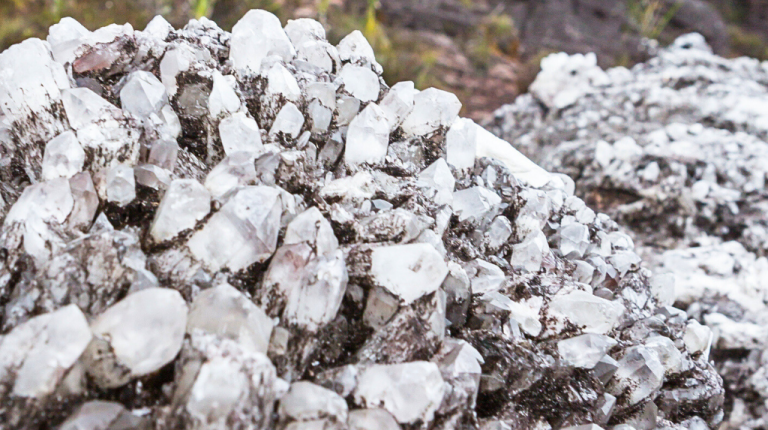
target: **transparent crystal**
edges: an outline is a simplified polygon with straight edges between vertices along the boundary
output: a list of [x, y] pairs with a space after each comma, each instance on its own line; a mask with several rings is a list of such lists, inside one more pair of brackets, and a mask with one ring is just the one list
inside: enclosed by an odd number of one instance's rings
[[453, 123], [446, 135], [446, 161], [455, 168], [460, 170], [472, 168], [475, 163], [477, 148], [477, 128], [472, 120], [467, 118], [460, 118]]
[[590, 236], [588, 227], [582, 224], [575, 222], [562, 227], [559, 232], [560, 236], [560, 243], [559, 248], [563, 256], [571, 258], [582, 258], [590, 244]]
[[111, 388], [123, 385], [132, 378], [149, 374], [156, 371], [174, 359], [181, 348], [187, 322], [187, 304], [177, 291], [165, 288], [150, 288], [133, 293], [109, 308], [90, 324], [94, 339], [84, 354], [84, 358], [88, 372], [100, 387]]
[[400, 430], [400, 426], [390, 413], [383, 409], [359, 409], [350, 411], [348, 415], [348, 419], [347, 423], [349, 430]]
[[234, 89], [236, 83], [232, 75], [225, 76], [216, 70], [213, 74], [213, 84], [208, 103], [208, 108], [212, 118], [216, 118], [220, 116], [237, 112], [241, 106], [240, 100]]
[[167, 95], [164, 85], [151, 73], [144, 71], [137, 71], [129, 74], [125, 84], [120, 92], [120, 98], [122, 109], [140, 118], [147, 118], [150, 114], [158, 112], [167, 102]]
[[360, 101], [354, 97], [343, 95], [338, 98], [336, 102], [336, 124], [341, 127], [349, 124], [357, 116], [360, 109]]
[[298, 137], [304, 124], [304, 116], [295, 104], [289, 102], [284, 105], [277, 115], [269, 132], [270, 135], [277, 135], [281, 134], [294, 139]]
[[346, 401], [340, 396], [332, 391], [315, 384], [308, 382], [302, 381], [291, 384], [290, 390], [280, 400], [278, 411], [281, 418], [299, 421], [309, 421], [324, 418], [331, 418], [341, 423], [346, 423], [348, 414], [348, 407]]
[[390, 129], [393, 130], [400, 125], [405, 118], [410, 114], [413, 109], [414, 101], [414, 97], [417, 92], [412, 81], [399, 82], [392, 86], [383, 98], [380, 105], [386, 116], [390, 125]]
[[569, 321], [577, 326], [583, 326], [586, 333], [605, 334], [614, 328], [619, 321], [625, 310], [624, 306], [618, 302], [614, 302], [603, 299], [584, 291], [576, 290], [569, 293], [555, 296], [550, 304], [550, 314], [554, 313], [562, 315]]
[[211, 196], [202, 184], [192, 179], [178, 179], [171, 182], [160, 203], [150, 227], [149, 234], [157, 243], [172, 239], [182, 232], [195, 227], [196, 223], [205, 217], [210, 211], [210, 204]]
[[263, 149], [260, 130], [258, 125], [255, 120], [249, 117], [243, 112], [238, 112], [227, 117], [222, 120], [219, 125], [219, 132], [224, 150], [227, 155], [231, 155], [237, 152], [246, 152], [254, 154], [260, 153]]
[[76, 50], [86, 42], [86, 38], [90, 35], [90, 31], [76, 20], [70, 17], [64, 17], [58, 23], [51, 26], [46, 41], [50, 44], [53, 57], [56, 61], [62, 64], [71, 63], [76, 59]]
[[289, 20], [284, 29], [284, 30], [288, 37], [295, 47], [299, 47], [308, 42], [326, 40], [326, 33], [322, 24], [314, 19], [302, 18], [301, 19]]
[[538, 229], [531, 233], [521, 242], [512, 246], [512, 255], [510, 259], [510, 263], [513, 268], [533, 272], [538, 272], [541, 268], [544, 256], [548, 255], [550, 250], [546, 237], [540, 229]]
[[677, 348], [672, 340], [664, 336], [653, 336], [645, 340], [644, 345], [648, 348], [656, 353], [665, 371], [668, 375], [677, 373], [681, 371], [683, 366], [682, 358], [682, 354]]
[[259, 74], [262, 62], [268, 55], [277, 55], [285, 61], [290, 61], [295, 55], [295, 50], [277, 17], [269, 12], [262, 10], [250, 10], [232, 27], [229, 58], [239, 75], [244, 76]]
[[212, 169], [205, 179], [205, 186], [210, 192], [213, 197], [220, 198], [242, 186], [254, 183], [257, 179], [257, 173], [253, 158], [251, 153], [241, 151], [226, 157]]
[[107, 200], [120, 206], [126, 206], [136, 198], [134, 173], [132, 168], [124, 164], [118, 164], [106, 170], [105, 194]]
[[464, 266], [471, 283], [472, 294], [481, 294], [500, 289], [505, 279], [505, 275], [502, 269], [496, 265], [480, 259], [476, 259]]
[[387, 246], [374, 248], [371, 254], [371, 265], [370, 274], [375, 283], [385, 288], [401, 300], [406, 305], [425, 295], [436, 291], [446, 277], [448, 272], [447, 266], [438, 252], [430, 244], [410, 244], [404, 245]]
[[35, 317], [16, 327], [0, 340], [0, 381], [12, 387], [12, 395], [31, 398], [42, 398], [53, 393], [66, 373], [75, 363], [88, 345], [92, 336], [85, 317], [76, 305], [69, 305], [56, 311]]
[[149, 164], [146, 164], [135, 167], [134, 170], [135, 179], [137, 183], [143, 186], [158, 190], [167, 188], [171, 182], [171, 173], [167, 170], [155, 165]]
[[475, 135], [476, 139], [476, 158], [486, 157], [495, 159], [504, 163], [511, 173], [517, 178], [533, 187], [541, 187], [545, 185], [552, 179], [550, 174], [528, 158], [516, 149], [509, 143], [497, 137], [482, 127], [473, 123], [468, 126], [476, 129]]
[[70, 226], [84, 230], [90, 227], [99, 206], [99, 199], [89, 172], [83, 172], [75, 175], [69, 180], [69, 184], [73, 199], [73, 208], [67, 220]]
[[613, 339], [607, 336], [599, 335], [589, 333], [558, 341], [557, 348], [561, 359], [566, 364], [570, 366], [582, 368], [591, 369], [604, 357], [608, 350], [618, 343]]
[[161, 79], [169, 96], [173, 96], [177, 94], [178, 87], [176, 79], [179, 73], [188, 71], [192, 65], [198, 60], [196, 53], [192, 48], [185, 45], [178, 45], [168, 50], [164, 55], [159, 65]]
[[[124, 406], [117, 402], [109, 401], [93, 400], [80, 405], [72, 414], [59, 428], [61, 430], [89, 430], [122, 428], [118, 426], [130, 420], [130, 414]], [[128, 418], [123, 420], [120, 418]]]
[[390, 365], [373, 365], [362, 372], [354, 396], [355, 403], [366, 408], [382, 408], [392, 414], [399, 423], [404, 424], [414, 423], [419, 420], [423, 422], [430, 422], [433, 418], [443, 399], [444, 393], [444, 381], [436, 364], [422, 361], [416, 361], [407, 363]]
[[42, 180], [48, 180], [60, 177], [69, 178], [82, 170], [85, 159], [85, 153], [77, 139], [75, 133], [71, 131], [67, 131], [57, 136], [46, 144], [42, 165]]
[[245, 349], [263, 353], [267, 352], [273, 324], [271, 320], [262, 309], [257, 306], [242, 293], [230, 285], [225, 283], [201, 292], [191, 305], [187, 321], [187, 332], [199, 330], [236, 341]]
[[275, 63], [267, 73], [267, 83], [266, 94], [271, 100], [274, 106], [286, 100], [291, 102], [298, 103], [302, 95], [296, 79], [291, 72], [279, 63]]
[[401, 126], [406, 137], [423, 136], [431, 133], [442, 127], [450, 127], [456, 119], [461, 108], [461, 104], [457, 97], [451, 93], [433, 88], [429, 88], [415, 95], [413, 110], [405, 119]]
[[497, 216], [490, 225], [486, 233], [487, 239], [487, 245], [490, 250], [497, 250], [503, 246], [508, 240], [511, 237], [513, 230], [512, 224], [506, 216]]
[[151, 146], [147, 161], [149, 164], [157, 166], [169, 171], [173, 171], [175, 167], [179, 150], [179, 146], [175, 139], [167, 138], [163, 138], [154, 141]]
[[279, 189], [267, 186], [253, 186], [240, 189], [209, 219], [204, 228], [193, 235], [187, 245], [194, 256], [205, 264], [210, 270], [217, 271], [224, 267], [234, 271], [243, 269], [254, 263], [265, 261], [272, 255], [276, 248], [282, 210], [282, 204]]
[[625, 356], [619, 361], [619, 366], [610, 384], [611, 393], [617, 396], [626, 393], [630, 405], [636, 405], [661, 387], [664, 379], [664, 368], [655, 352], [641, 345], [626, 348]]
[[381, 73], [381, 67], [376, 61], [374, 52], [370, 44], [362, 33], [358, 30], [354, 30], [340, 41], [338, 45], [339, 56], [342, 61], [372, 66], [377, 73]]
[[483, 187], [475, 186], [475, 187], [464, 189], [453, 193], [453, 213], [458, 216], [459, 221], [481, 222], [485, 219], [494, 216], [501, 203], [501, 198], [494, 192]]
[[418, 185], [423, 188], [432, 189], [431, 200], [440, 205], [445, 204], [450, 205], [453, 201], [453, 193], [456, 181], [452, 174], [450, 169], [444, 159], [440, 158], [419, 174], [418, 179]]
[[389, 142], [389, 127], [383, 111], [378, 105], [371, 103], [351, 121], [347, 135], [344, 157], [346, 164], [353, 165], [365, 163], [369, 163], [373, 164], [382, 162], [386, 156]]
[[349, 64], [343, 67], [337, 78], [343, 86], [345, 91], [362, 102], [371, 102], [378, 100], [380, 86], [378, 76], [370, 68], [359, 66], [353, 64]]

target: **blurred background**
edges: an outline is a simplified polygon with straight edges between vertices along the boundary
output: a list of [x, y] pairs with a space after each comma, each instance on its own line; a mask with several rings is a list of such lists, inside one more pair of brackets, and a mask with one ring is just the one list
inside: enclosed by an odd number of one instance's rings
[[729, 57], [746, 55], [760, 59], [768, 59], [768, 0], [377, 0], [0, 0], [0, 50], [29, 37], [45, 38], [48, 27], [65, 16], [72, 16], [91, 30], [113, 23], [131, 23], [135, 29], [142, 29], [153, 16], [160, 14], [176, 27], [183, 27], [190, 18], [209, 17], [228, 31], [248, 9], [259, 8], [273, 12], [285, 23], [290, 18], [313, 17], [325, 24], [330, 42], [335, 43], [352, 30], [361, 29], [373, 46], [388, 83], [412, 79], [420, 89], [432, 86], [455, 92], [464, 104], [463, 115], [481, 120], [502, 104], [509, 103], [531, 83], [539, 69], [540, 58], [552, 52], [595, 52], [602, 67], [619, 65], [630, 66], [645, 59], [657, 44], [646, 41], [653, 38], [662, 46], [681, 33], [696, 31], [702, 33], [718, 54]]

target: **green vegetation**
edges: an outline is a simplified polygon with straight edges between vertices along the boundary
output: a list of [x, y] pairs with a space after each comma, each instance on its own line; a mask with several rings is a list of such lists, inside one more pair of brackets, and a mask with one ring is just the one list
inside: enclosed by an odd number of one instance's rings
[[650, 39], [657, 39], [668, 25], [682, 5], [682, 2], [676, 2], [673, 6], [668, 6], [664, 0], [628, 0], [627, 5], [627, 11], [629, 20], [636, 28], [639, 34]]

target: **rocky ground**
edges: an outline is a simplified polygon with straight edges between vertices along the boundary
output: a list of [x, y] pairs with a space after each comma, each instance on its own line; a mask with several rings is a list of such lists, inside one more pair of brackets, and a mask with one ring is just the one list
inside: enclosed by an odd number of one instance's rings
[[715, 333], [711, 357], [724, 381], [726, 392], [724, 429], [766, 428], [768, 411], [767, 323], [768, 261], [765, 257], [768, 247], [768, 196], [765, 185], [768, 162], [768, 63], [746, 58], [728, 60], [715, 55], [699, 34], [688, 34], [650, 60], [633, 68], [599, 69], [591, 56], [556, 54], [545, 59], [541, 73], [531, 87], [531, 93], [498, 111], [490, 128], [546, 168], [570, 175], [576, 181], [576, 194], [597, 210], [604, 211], [627, 230], [644, 260], [644, 266], [659, 275], [670, 273], [676, 278], [675, 305]]
[[[311, 20], [291, 20], [284, 28], [272, 14], [254, 9], [243, 16], [229, 34], [205, 18], [176, 31], [160, 17], [141, 31], [114, 25], [91, 32], [69, 18], [52, 27], [46, 41], [30, 39], [0, 54], [0, 197], [0, 424], [9, 429], [235, 428], [240, 429], [705, 429], [721, 424], [726, 390], [710, 359], [738, 366], [741, 355], [721, 357], [728, 343], [749, 340], [722, 334], [736, 316], [705, 300], [688, 314], [676, 307], [672, 277], [645, 269], [631, 239], [608, 215], [597, 213], [574, 194], [574, 180], [545, 170], [471, 120], [457, 117], [462, 104], [454, 95], [437, 89], [416, 90], [410, 81], [387, 86], [369, 43], [356, 31], [334, 46], [327, 42], [321, 24]], [[565, 85], [563, 97], [543, 74], [539, 101], [528, 97], [530, 123], [549, 121], [541, 102], [554, 114], [579, 86]], [[569, 56], [548, 59], [550, 73], [572, 62]], [[605, 80], [587, 57], [587, 75]], [[738, 100], [745, 116], [761, 111]], [[727, 189], [725, 183], [708, 182], [708, 190]], [[614, 155], [630, 144], [609, 144]], [[719, 257], [711, 265], [723, 271]], [[737, 323], [760, 328], [746, 319]]]

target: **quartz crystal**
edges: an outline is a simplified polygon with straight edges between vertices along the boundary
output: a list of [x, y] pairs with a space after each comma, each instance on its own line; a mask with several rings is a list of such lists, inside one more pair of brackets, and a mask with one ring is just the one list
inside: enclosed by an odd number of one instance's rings
[[243, 76], [258, 74], [261, 70], [261, 65], [265, 58], [271, 55], [276, 55], [287, 61], [293, 58], [295, 54], [295, 49], [282, 27], [278, 18], [269, 12], [261, 10], [250, 10], [232, 28], [231, 44], [229, 57], [238, 73]]
[[128, 382], [131, 378], [148, 374], [156, 371], [166, 364], [172, 361], [181, 348], [187, 321], [187, 305], [179, 293], [174, 290], [162, 288], [149, 288], [129, 295], [97, 317], [91, 324], [94, 337], [84, 355], [87, 370], [97, 383], [104, 388], [118, 387]]
[[104, 193], [106, 197], [107, 201], [111, 202], [119, 206], [126, 206], [136, 197], [134, 172], [132, 168], [124, 164], [118, 164], [106, 170], [105, 179], [105, 189]]
[[392, 415], [383, 409], [357, 409], [349, 412], [348, 417], [348, 426], [350, 430], [399, 430], [400, 427]]
[[227, 117], [220, 122], [219, 127], [219, 133], [223, 148], [227, 155], [231, 155], [237, 152], [259, 153], [263, 148], [260, 131], [257, 122], [242, 112], [238, 112]]
[[233, 87], [235, 82], [232, 76], [224, 76], [219, 72], [215, 72], [213, 76], [213, 84], [208, 103], [208, 108], [211, 116], [215, 118], [223, 115], [237, 112], [241, 106], [240, 100]]
[[447, 275], [448, 269], [440, 254], [429, 244], [411, 244], [375, 248], [371, 254], [371, 275], [375, 283], [382, 286], [401, 300], [404, 304], [408, 304], [421, 297], [437, 290]]
[[345, 162], [349, 165], [368, 163], [374, 164], [383, 161], [387, 153], [387, 149], [389, 142], [389, 126], [383, 110], [375, 104], [371, 103], [353, 119], [349, 126], [344, 155]]
[[210, 212], [210, 194], [199, 182], [187, 179], [179, 179], [171, 182], [157, 210], [156, 215], [150, 227], [149, 233], [155, 241], [162, 242], [173, 238], [183, 231], [193, 228], [196, 224]]
[[419, 420], [426, 422], [430, 421], [439, 407], [444, 395], [444, 383], [438, 368], [434, 363], [420, 362], [413, 362], [404, 364], [386, 365], [374, 365], [364, 371], [360, 376], [357, 388], [354, 393], [354, 402], [367, 408], [379, 407], [391, 413], [399, 423], [404, 424], [414, 423]]
[[378, 76], [371, 69], [351, 64], [348, 64], [342, 68], [338, 78], [343, 86], [345, 91], [362, 102], [369, 102], [376, 101], [379, 95], [378, 86]]
[[402, 122], [412, 111], [414, 103], [414, 97], [417, 92], [412, 81], [405, 81], [393, 85], [382, 99], [380, 106], [386, 115], [390, 125], [390, 129], [393, 130], [402, 123]]
[[266, 354], [272, 329], [272, 322], [266, 314], [243, 294], [228, 284], [222, 284], [201, 292], [194, 300], [189, 311], [187, 323], [187, 331], [200, 330], [237, 341], [242, 347]]
[[163, 104], [167, 103], [167, 97], [165, 88], [161, 82], [155, 76], [148, 72], [141, 71], [137, 71], [128, 76], [127, 80], [120, 92], [120, 99], [123, 110], [132, 114], [140, 118], [146, 118], [151, 114], [159, 111]]
[[270, 135], [281, 135], [287, 138], [294, 138], [298, 137], [305, 121], [304, 117], [295, 104], [289, 102], [285, 104], [278, 114], [269, 132]]
[[75, 305], [69, 305], [54, 312], [44, 314], [31, 319], [15, 328], [0, 340], [0, 381], [12, 387], [11, 395], [29, 398], [42, 398], [54, 392], [68, 370], [73, 366], [90, 342], [92, 336], [84, 315]]
[[406, 136], [422, 136], [433, 132], [442, 127], [449, 127], [456, 119], [462, 104], [455, 95], [432, 87], [419, 93], [414, 96], [414, 105], [412, 111], [405, 119], [401, 126]]
[[479, 223], [485, 219], [494, 215], [501, 203], [501, 199], [498, 195], [484, 187], [478, 186], [454, 192], [453, 195], [453, 211], [458, 217], [459, 221], [467, 221]]
[[663, 382], [664, 376], [664, 368], [655, 352], [643, 346], [636, 346], [628, 349], [625, 356], [619, 362], [618, 368], [612, 380], [612, 393], [617, 396], [623, 394], [628, 396], [629, 403], [633, 405], [638, 403], [656, 390], [660, 388]]
[[234, 271], [243, 269], [254, 263], [264, 261], [270, 257], [276, 248], [282, 208], [280, 193], [276, 188], [264, 186], [243, 187], [227, 201], [218, 212], [213, 215], [201, 230], [197, 231], [190, 239], [187, 244], [193, 255], [213, 270], [226, 267]]
[[433, 201], [438, 204], [446, 204], [450, 205], [453, 201], [453, 193], [455, 185], [455, 180], [445, 160], [441, 158], [428, 167], [419, 174], [419, 185], [424, 188], [431, 189], [434, 194], [432, 197]]
[[85, 154], [74, 132], [69, 131], [59, 135], [46, 144], [42, 165], [42, 176], [43, 180], [48, 180], [60, 177], [69, 178], [82, 170], [85, 159]]
[[576, 290], [566, 294], [555, 296], [550, 304], [550, 310], [555, 315], [562, 315], [565, 319], [578, 326], [584, 327], [584, 331], [597, 334], [605, 334], [614, 328], [625, 311], [623, 306], [617, 302], [612, 302], [585, 292]]
[[591, 369], [604, 357], [608, 350], [616, 344], [616, 341], [609, 337], [595, 334], [586, 334], [559, 341], [557, 345], [558, 352], [562, 360], [569, 365], [576, 367]]
[[299, 421], [309, 421], [324, 418], [329, 418], [341, 423], [347, 422], [348, 410], [346, 401], [336, 393], [313, 383], [301, 381], [292, 384], [288, 393], [281, 398], [278, 412], [281, 418]]

